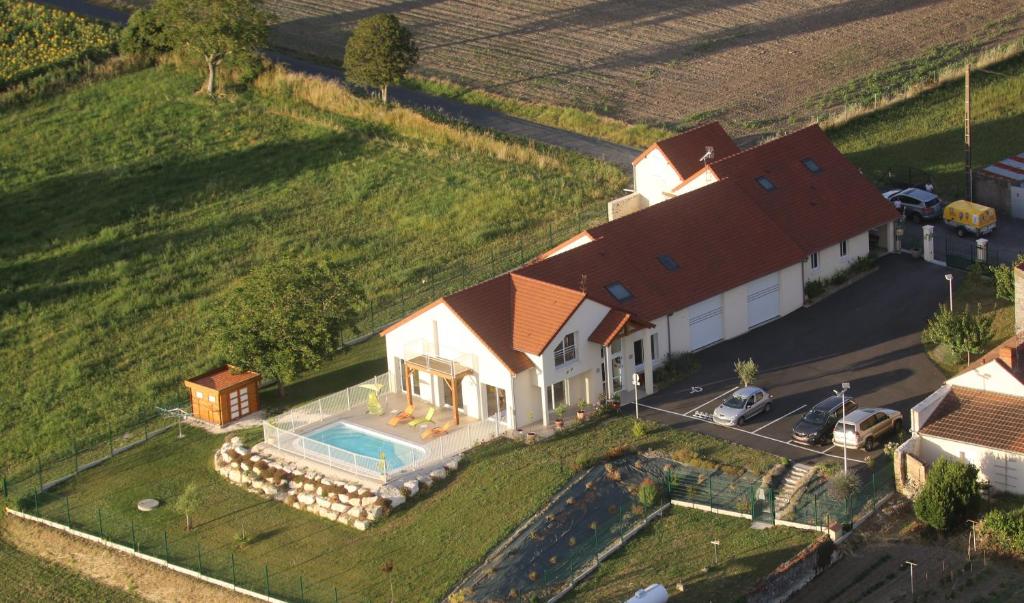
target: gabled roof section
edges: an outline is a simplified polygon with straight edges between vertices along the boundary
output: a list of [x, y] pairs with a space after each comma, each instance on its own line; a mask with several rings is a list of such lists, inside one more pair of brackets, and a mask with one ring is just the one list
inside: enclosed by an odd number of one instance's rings
[[[816, 124], [791, 134], [730, 156], [716, 160], [710, 164], [717, 176], [734, 182], [778, 225], [808, 254], [822, 249], [898, 218], [898, 213], [873, 185], [840, 153]], [[817, 172], [810, 171], [803, 162], [809, 158], [821, 169]], [[769, 191], [759, 181], [763, 177], [773, 185]]]
[[512, 326], [512, 347], [516, 350], [536, 355], [541, 354], [586, 296], [581, 290], [540, 281], [518, 274], [511, 274], [513, 319]]
[[185, 381], [186, 384], [192, 384], [220, 391], [234, 387], [243, 383], [260, 379], [260, 373], [252, 371], [243, 370], [228, 364], [225, 364]]
[[511, 372], [518, 373], [534, 366], [526, 355], [514, 349], [512, 343], [513, 292], [511, 275], [507, 273], [497, 277], [447, 296], [443, 300], [452, 310], [498, 358]]
[[714, 157], [723, 157], [737, 153], [741, 150], [728, 135], [718, 121], [705, 124], [663, 140], [654, 143], [633, 161], [633, 165], [637, 164], [655, 149], [660, 149], [679, 176], [681, 180], [685, 180], [701, 169], [703, 165], [700, 160], [709, 146], [714, 148]]
[[[595, 241], [516, 270], [517, 274], [569, 288], [585, 283], [587, 297], [612, 308], [617, 308], [642, 320], [652, 320], [801, 261], [806, 255], [736, 184], [723, 180], [635, 213], [590, 229]], [[619, 302], [606, 288], [617, 282], [625, 286], [633, 297]], [[680, 268], [667, 271], [658, 258], [666, 254], [676, 259]]]
[[927, 423], [918, 432], [923, 434], [994, 449], [1020, 453], [1024, 453], [1024, 430], [1020, 429], [1024, 422], [1024, 398], [960, 387], [953, 385]]
[[630, 322], [634, 322], [641, 328], [648, 328], [654, 326], [649, 323], [632, 317], [629, 313], [614, 309], [610, 309], [588, 338], [592, 342], [597, 343], [603, 346], [608, 346], [622, 331]]

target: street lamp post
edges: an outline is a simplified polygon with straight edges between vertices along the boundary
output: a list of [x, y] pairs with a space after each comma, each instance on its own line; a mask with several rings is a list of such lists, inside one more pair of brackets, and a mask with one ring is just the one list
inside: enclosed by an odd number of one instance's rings
[[908, 560], [904, 562], [904, 563], [910, 566], [911, 595], [914, 596], [914, 568], [917, 564]]
[[842, 420], [844, 427], [843, 433], [844, 435], [844, 445], [842, 446], [843, 452], [843, 470], [845, 476], [848, 470], [847, 448], [845, 439], [847, 426], [845, 422], [846, 418], [846, 414], [845, 397], [846, 393], [850, 388], [850, 382], [843, 382], [841, 385], [841, 391], [837, 391], [833, 390], [835, 394], [841, 396]]
[[949, 287], [949, 306], [951, 313], [953, 310], [953, 274], [947, 273], [944, 278], [948, 281]]
[[641, 381], [641, 376], [637, 373], [633, 373], [632, 378], [632, 383], [634, 387], [635, 408], [635, 412], [636, 420], [640, 421], [639, 420], [639, 415], [638, 392]]

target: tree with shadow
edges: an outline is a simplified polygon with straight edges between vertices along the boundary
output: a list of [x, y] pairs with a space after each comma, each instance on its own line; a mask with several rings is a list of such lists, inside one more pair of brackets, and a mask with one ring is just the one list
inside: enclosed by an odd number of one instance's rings
[[289, 260], [262, 266], [249, 275], [242, 284], [231, 292], [216, 314], [211, 328], [218, 336], [222, 354], [232, 363], [244, 369], [253, 370], [276, 379], [279, 396], [283, 396], [285, 383], [293, 380], [303, 372], [316, 369], [339, 349], [343, 333], [354, 328], [363, 302], [363, 293], [342, 268], [327, 263], [302, 260]]
[[388, 85], [397, 84], [406, 73], [418, 60], [418, 48], [409, 30], [401, 24], [396, 16], [391, 14], [378, 14], [359, 20], [345, 47], [344, 66], [347, 79], [354, 84], [362, 86], [379, 88], [382, 100], [386, 105], [388, 101]]

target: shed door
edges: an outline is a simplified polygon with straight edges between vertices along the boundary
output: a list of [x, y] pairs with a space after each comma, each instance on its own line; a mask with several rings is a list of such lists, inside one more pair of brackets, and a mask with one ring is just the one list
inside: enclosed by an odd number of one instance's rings
[[1015, 186], [1010, 187], [1011, 199], [1011, 214], [1013, 218], [1024, 219], [1024, 186]]
[[248, 387], [244, 387], [240, 392], [240, 397], [239, 412], [240, 416], [244, 416], [250, 413], [250, 408], [248, 391]]
[[240, 406], [239, 393], [237, 390], [231, 392], [229, 397], [230, 413], [230, 419], [232, 420], [236, 419], [241, 415], [240, 410]]
[[719, 295], [689, 307], [690, 349], [696, 350], [720, 341], [723, 337], [722, 306], [722, 299]]
[[751, 328], [778, 317], [780, 305], [779, 297], [780, 293], [779, 274], [775, 273], [748, 283], [747, 288], [747, 304], [748, 327]]

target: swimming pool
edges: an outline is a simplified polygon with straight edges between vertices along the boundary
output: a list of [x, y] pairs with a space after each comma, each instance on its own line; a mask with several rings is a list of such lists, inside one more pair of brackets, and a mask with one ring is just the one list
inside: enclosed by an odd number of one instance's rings
[[318, 429], [306, 435], [309, 439], [376, 461], [383, 455], [387, 463], [387, 470], [392, 471], [423, 458], [425, 452], [422, 448], [367, 430], [339, 422]]

